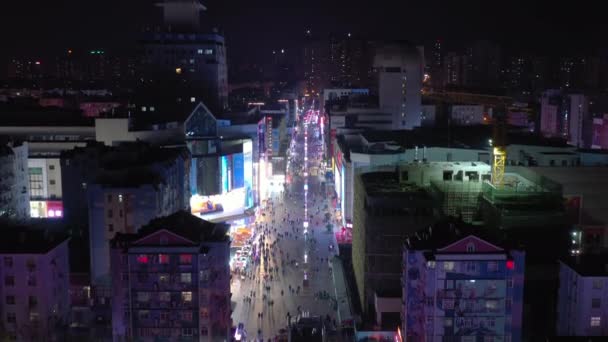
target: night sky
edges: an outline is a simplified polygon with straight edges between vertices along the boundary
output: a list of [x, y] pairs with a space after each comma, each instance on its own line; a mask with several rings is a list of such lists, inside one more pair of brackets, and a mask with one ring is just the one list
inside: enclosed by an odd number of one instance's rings
[[[579, 49], [602, 47], [604, 35], [608, 32], [608, 25], [602, 17], [604, 13], [598, 3], [575, 7], [587, 1], [570, 2], [564, 7], [560, 2], [538, 1], [506, 1], [499, 6], [497, 1], [357, 1], [316, 0], [250, 1], [206, 0], [207, 11], [203, 18], [212, 25], [220, 28], [226, 35], [229, 56], [233, 60], [253, 59], [258, 60], [266, 56], [269, 49], [282, 47], [289, 48], [296, 46], [306, 28], [320, 34], [328, 32], [344, 33], [349, 31], [371, 39], [405, 39], [417, 42], [442, 37], [447, 43], [479, 39], [491, 39], [507, 46], [516, 46], [558, 54], [566, 54]], [[4, 38], [0, 58], [16, 55], [47, 55], [70, 48], [105, 48], [110, 50], [132, 46], [139, 28], [146, 22], [157, 23], [161, 12], [153, 6], [154, 0], [33, 0], [27, 1], [13, 0], [4, 4], [4, 9], [0, 13], [0, 30]]]

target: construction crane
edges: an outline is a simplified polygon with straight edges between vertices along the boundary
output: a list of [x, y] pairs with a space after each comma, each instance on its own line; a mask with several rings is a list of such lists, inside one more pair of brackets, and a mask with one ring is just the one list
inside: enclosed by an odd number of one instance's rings
[[498, 188], [502, 187], [504, 183], [505, 168], [507, 156], [506, 147], [507, 143], [506, 138], [506, 115], [507, 117], [506, 109], [508, 105], [506, 102], [502, 102], [496, 109], [495, 113], [493, 115], [493, 133], [492, 144], [493, 150], [492, 179], [492, 184]]

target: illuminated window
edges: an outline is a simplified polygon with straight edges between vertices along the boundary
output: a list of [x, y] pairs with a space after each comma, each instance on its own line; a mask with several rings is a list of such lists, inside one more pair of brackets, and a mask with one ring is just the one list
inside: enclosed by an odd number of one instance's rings
[[188, 292], [190, 291], [186, 292], [181, 292], [181, 297], [182, 301], [186, 303], [190, 303], [192, 300], [192, 292]]
[[498, 306], [498, 302], [495, 300], [487, 300], [486, 303], [486, 308], [489, 310], [496, 310]]
[[180, 281], [183, 283], [187, 284], [191, 284], [192, 280], [192, 274], [190, 273], [181, 273], [180, 276]]
[[195, 102], [196, 100], [196, 98], [195, 97], [191, 97], [190, 100], [190, 102]]
[[137, 262], [140, 264], [147, 264], [149, 260], [147, 255], [142, 255], [144, 254], [137, 256]]
[[208, 308], [202, 308], [200, 312], [201, 318], [204, 319], [208, 319], [209, 317], [209, 312]]
[[170, 258], [168, 254], [159, 254], [159, 264], [169, 264], [170, 260]]
[[192, 255], [190, 254], [180, 254], [180, 264], [192, 264]]
[[451, 318], [445, 318], [444, 321], [444, 326], [447, 327], [451, 327], [453, 324], [453, 319]]
[[159, 274], [158, 278], [159, 282], [164, 283], [168, 282], [169, 280], [169, 275], [167, 274]]
[[601, 317], [591, 317], [590, 324], [591, 327], [599, 327], [601, 324]]
[[205, 55], [209, 55], [213, 54], [213, 49], [205, 49], [204, 53]]
[[199, 54], [203, 54], [203, 49], [198, 49], [197, 52]]
[[444, 270], [447, 271], [453, 271], [455, 267], [455, 263], [451, 261], [447, 261], [449, 262], [444, 262]]

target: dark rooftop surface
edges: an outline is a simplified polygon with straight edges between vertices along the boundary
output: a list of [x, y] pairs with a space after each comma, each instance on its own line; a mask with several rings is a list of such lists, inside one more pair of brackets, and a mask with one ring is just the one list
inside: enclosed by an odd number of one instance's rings
[[0, 126], [70, 126], [68, 127], [81, 126], [90, 127], [94, 126], [94, 119], [83, 117], [81, 110], [69, 110], [60, 108], [27, 106], [0, 103]]
[[406, 248], [414, 250], [434, 250], [443, 248], [468, 236], [472, 235], [502, 248], [508, 249], [512, 244], [508, 239], [504, 231], [493, 230], [482, 227], [449, 221], [442, 221], [414, 235], [409, 237], [409, 242], [406, 242]]
[[53, 249], [68, 239], [66, 235], [55, 233], [46, 233], [45, 230], [34, 230], [29, 227], [19, 226], [13, 226], [9, 223], [4, 223], [0, 223], [0, 228], [2, 231], [2, 237], [0, 240], [0, 254], [45, 254]]
[[600, 254], [596, 255], [590, 254], [584, 254], [582, 255], [569, 257], [560, 259], [561, 261], [582, 276], [591, 277], [608, 277], [608, 254]]
[[411, 196], [413, 193], [428, 194], [423, 188], [410, 183], [400, 183], [396, 172], [371, 172], [367, 173], [364, 173], [360, 175], [368, 195], [379, 196], [377, 195], [388, 196]]
[[157, 231], [165, 229], [173, 233], [188, 239], [196, 243], [209, 242], [225, 242], [229, 240], [228, 231], [230, 225], [223, 223], [214, 223], [206, 221], [191, 214], [185, 211], [179, 211], [171, 215], [154, 219], [144, 226], [135, 234], [124, 234], [118, 233], [112, 241], [114, 244], [118, 242], [132, 242], [145, 237]]

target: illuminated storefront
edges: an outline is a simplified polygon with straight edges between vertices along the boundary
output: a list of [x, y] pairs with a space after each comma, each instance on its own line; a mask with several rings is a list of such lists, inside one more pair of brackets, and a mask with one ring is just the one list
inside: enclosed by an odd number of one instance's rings
[[63, 201], [30, 201], [30, 214], [32, 218], [63, 218]]

